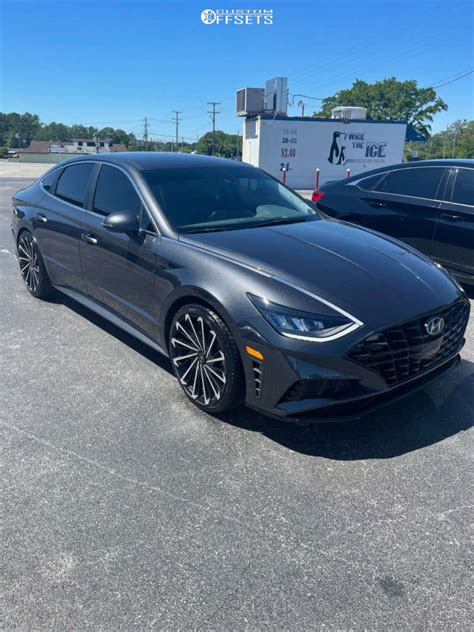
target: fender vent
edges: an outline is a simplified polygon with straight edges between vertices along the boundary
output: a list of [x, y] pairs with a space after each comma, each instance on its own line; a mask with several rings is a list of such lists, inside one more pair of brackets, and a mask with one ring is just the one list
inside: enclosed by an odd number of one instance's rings
[[252, 363], [255, 392], [255, 396], [258, 398], [260, 397], [261, 393], [263, 378], [263, 367], [262, 363], [254, 360], [253, 359]]

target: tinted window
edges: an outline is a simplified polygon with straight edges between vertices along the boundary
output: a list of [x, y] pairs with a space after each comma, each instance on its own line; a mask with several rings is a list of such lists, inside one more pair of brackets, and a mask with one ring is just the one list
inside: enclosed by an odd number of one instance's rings
[[376, 188], [377, 191], [429, 199], [437, 199], [438, 189], [444, 170], [443, 168], [430, 167], [420, 168], [410, 168], [389, 172], [384, 180]]
[[365, 178], [357, 183], [357, 186], [361, 189], [368, 191], [373, 191], [381, 180], [381, 179], [385, 177], [386, 173], [382, 173], [371, 177]]
[[474, 206], [474, 169], [470, 169], [460, 168], [458, 172], [455, 183], [454, 188], [452, 201], [461, 204]]
[[319, 218], [314, 208], [265, 173], [254, 168], [235, 166], [236, 167], [190, 168], [152, 170], [144, 171], [143, 175], [151, 189], [159, 205], [171, 223], [181, 232], [196, 232], [210, 230], [223, 230], [256, 226], [263, 224], [283, 222], [305, 221]]
[[45, 177], [42, 181], [42, 185], [43, 187], [46, 191], [50, 191], [52, 186], [53, 185], [57, 175], [58, 171], [54, 170], [45, 176]]
[[84, 205], [89, 179], [94, 166], [92, 163], [84, 163], [82, 164], [76, 164], [65, 168], [58, 181], [56, 189], [56, 196], [66, 201], [78, 206], [83, 207]]
[[134, 212], [138, 215], [141, 209], [141, 201], [129, 178], [121, 171], [114, 167], [103, 165], [101, 168], [95, 192], [94, 203], [94, 211], [103, 215], [107, 215], [113, 212], [127, 211]]

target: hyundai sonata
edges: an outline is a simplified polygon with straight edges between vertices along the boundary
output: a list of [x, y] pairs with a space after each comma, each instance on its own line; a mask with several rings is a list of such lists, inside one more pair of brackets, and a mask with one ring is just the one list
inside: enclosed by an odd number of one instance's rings
[[458, 363], [470, 308], [464, 293], [447, 272], [409, 246], [367, 230], [326, 217], [274, 178], [249, 165], [211, 157], [141, 152], [77, 157], [55, 166], [41, 178], [15, 195], [12, 227], [22, 278], [32, 296], [43, 298], [56, 288], [166, 355], [186, 396], [198, 407], [214, 414], [243, 403], [264, 413], [294, 421], [353, 419], [423, 386]]

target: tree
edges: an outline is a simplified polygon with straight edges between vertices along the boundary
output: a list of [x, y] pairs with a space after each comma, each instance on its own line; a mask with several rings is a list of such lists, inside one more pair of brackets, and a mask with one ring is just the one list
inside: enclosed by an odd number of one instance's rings
[[322, 103], [322, 110], [315, 116], [330, 116], [332, 108], [341, 105], [366, 107], [368, 119], [384, 119], [403, 120], [408, 122], [419, 132], [428, 137], [431, 133], [431, 124], [436, 113], [448, 109], [447, 104], [437, 96], [434, 88], [418, 88], [416, 80], [399, 81], [395, 77], [391, 77], [371, 84], [361, 80], [356, 80], [350, 89], [341, 90], [335, 94], [324, 99]]
[[422, 143], [407, 143], [406, 149], [408, 157], [416, 155], [419, 158], [425, 159], [448, 158], [474, 158], [474, 120], [458, 120], [453, 123], [444, 131], [433, 135], [428, 142]]
[[[228, 134], [222, 131], [216, 131], [215, 134], [215, 155], [223, 157], [237, 157], [238, 153], [240, 150], [240, 139], [238, 135]], [[212, 151], [213, 136], [213, 132], [206, 132], [198, 141], [196, 147], [197, 153], [211, 155]]]

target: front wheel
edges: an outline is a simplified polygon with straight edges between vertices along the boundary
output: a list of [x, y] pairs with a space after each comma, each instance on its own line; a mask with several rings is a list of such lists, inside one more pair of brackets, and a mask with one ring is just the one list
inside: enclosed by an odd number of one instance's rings
[[192, 403], [209, 413], [223, 412], [231, 409], [242, 403], [244, 392], [243, 371], [237, 346], [228, 327], [214, 311], [198, 304], [190, 304], [181, 308], [175, 315], [170, 329], [169, 346], [171, 360], [174, 372], [183, 390]]

